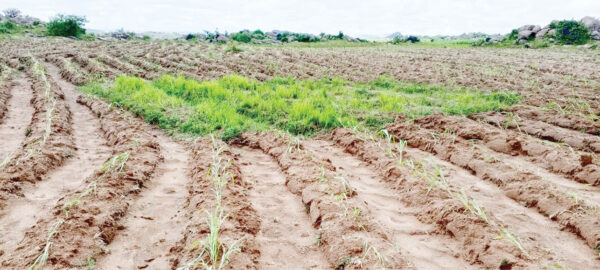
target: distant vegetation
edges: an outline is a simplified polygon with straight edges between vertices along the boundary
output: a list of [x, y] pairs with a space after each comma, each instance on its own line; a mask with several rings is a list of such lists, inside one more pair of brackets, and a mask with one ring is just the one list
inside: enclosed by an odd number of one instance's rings
[[574, 44], [579, 45], [588, 43], [590, 41], [591, 37], [589, 29], [581, 23], [573, 20], [565, 20], [561, 21], [550, 23], [550, 29], [556, 29], [555, 37], [557, 41], [563, 44]]
[[[158, 39], [174, 39], [198, 42], [204, 42], [224, 44], [230, 42], [260, 44], [281, 44], [288, 43], [307, 44], [302, 46], [323, 46], [316, 43], [329, 43], [333, 46], [362, 46], [358, 43], [405, 44], [412, 44], [417, 43], [427, 46], [492, 46], [499, 47], [522, 46], [529, 48], [535, 48], [548, 47], [554, 45], [583, 45], [596, 40], [600, 41], [600, 20], [592, 17], [585, 17], [579, 21], [571, 20], [555, 21], [544, 27], [533, 25], [525, 25], [518, 28], [505, 35], [498, 34], [492, 35], [481, 33], [468, 33], [452, 36], [438, 35], [434, 36], [418, 35], [403, 35], [399, 32], [389, 35], [386, 40], [376, 41], [370, 43], [365, 40], [348, 36], [341, 31], [337, 34], [330, 34], [322, 33], [318, 35], [314, 34], [275, 30], [267, 32], [257, 29], [253, 31], [245, 30], [232, 33], [211, 32], [207, 31], [187, 34], [177, 37], [177, 34], [153, 36], [126, 32], [122, 29], [117, 31], [95, 35], [86, 35], [84, 24], [88, 21], [83, 17], [59, 14], [49, 22], [45, 23], [36, 18], [22, 14], [18, 9], [6, 9], [0, 16], [0, 34], [12, 35], [25, 34], [32, 36], [52, 36], [75, 37], [82, 39], [118, 40], [139, 39], [143, 40]], [[241, 48], [232, 47], [232, 52], [237, 51]], [[598, 44], [589, 46], [595, 49]]]
[[401, 36], [395, 36], [391, 42], [392, 44], [409, 43], [417, 43], [421, 41], [419, 37], [410, 35], [410, 36], [405, 37]]
[[401, 82], [390, 78], [384, 77], [369, 83], [354, 83], [339, 78], [303, 81], [290, 78], [276, 78], [261, 82], [236, 75], [232, 75], [216, 80], [198, 81], [182, 77], [164, 76], [151, 82], [134, 77], [119, 77], [113, 86], [106, 88], [96, 82], [81, 88], [85, 92], [100, 96], [116, 105], [124, 107], [141, 116], [148, 122], [157, 124], [166, 129], [176, 132], [204, 135], [217, 132], [222, 138], [227, 139], [247, 130], [268, 130], [272, 128], [284, 130], [294, 134], [310, 134], [340, 126], [378, 129], [393, 121], [393, 117], [398, 114], [405, 114], [412, 118], [433, 113], [468, 114], [500, 109], [519, 101], [519, 96], [509, 92], [499, 92], [485, 93], [475, 91]]
[[0, 16], [0, 34], [22, 34], [27, 33], [38, 34], [42, 34], [45, 30], [40, 20], [39, 19], [24, 15], [22, 15], [20, 11], [16, 9], [5, 9]]
[[[266, 33], [259, 29], [258, 29], [253, 31], [248, 30], [244, 30], [230, 34], [226, 33], [212, 32], [205, 31], [204, 33], [188, 34], [185, 39], [203, 42], [225, 43], [231, 41], [235, 41], [241, 43], [276, 44], [281, 43], [299, 42], [304, 43], [311, 43], [325, 41], [329, 41], [342, 40], [350, 42], [366, 42], [366, 40], [351, 37], [346, 35], [341, 31], [336, 35], [322, 33], [318, 35], [316, 35], [305, 33], [296, 33], [288, 31], [284, 31], [274, 30]], [[190, 36], [195, 36], [195, 39], [189, 39]]]
[[83, 27], [87, 21], [84, 17], [80, 17], [72, 15], [64, 15], [60, 14], [53, 18], [47, 25], [47, 34], [51, 36], [58, 36], [71, 37], [69, 36], [77, 37], [81, 37], [85, 35], [86, 31]]

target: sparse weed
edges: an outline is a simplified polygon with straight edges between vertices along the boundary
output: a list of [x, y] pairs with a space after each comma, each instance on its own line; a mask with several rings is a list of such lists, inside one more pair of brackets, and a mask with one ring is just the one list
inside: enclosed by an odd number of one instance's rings
[[384, 268], [385, 270], [387, 262], [387, 258], [381, 253], [379, 251], [375, 246], [369, 244], [368, 240], [364, 240], [363, 254], [362, 257], [364, 259], [368, 257], [371, 252], [375, 257], [380, 266]]
[[101, 170], [105, 173], [112, 170], [119, 172], [122, 172], [124, 168], [126, 162], [128, 161], [131, 151], [130, 152], [129, 150], [122, 153], [115, 155], [108, 161], [102, 166]]
[[504, 236], [506, 236], [521, 252], [526, 255], [529, 255], [520, 242], [515, 236], [506, 229], [503, 229], [502, 231]]
[[189, 249], [194, 249], [201, 244], [201, 250], [198, 256], [193, 260], [179, 269], [194, 269], [201, 266], [205, 269], [210, 270], [215, 270], [222, 269], [228, 264], [233, 253], [241, 251], [237, 244], [243, 239], [239, 239], [228, 245], [224, 243], [220, 235], [223, 222], [228, 218], [222, 205], [222, 191], [228, 182], [228, 178], [234, 178], [228, 170], [231, 164], [231, 160], [223, 162], [221, 154], [224, 149], [220, 147], [214, 137], [212, 137], [213, 147], [213, 158], [210, 169], [208, 173], [208, 177], [212, 184], [215, 198], [215, 202], [212, 211], [206, 211], [207, 217], [207, 224], [209, 228], [209, 232], [205, 240], [201, 242], [198, 239]]
[[58, 219], [52, 226], [48, 231], [47, 234], [46, 243], [41, 253], [32, 264], [32, 265], [29, 266], [28, 270], [35, 270], [40, 269], [46, 264], [48, 257], [49, 259], [50, 248], [52, 244], [51, 240], [58, 231], [59, 227], [64, 223], [64, 219]]

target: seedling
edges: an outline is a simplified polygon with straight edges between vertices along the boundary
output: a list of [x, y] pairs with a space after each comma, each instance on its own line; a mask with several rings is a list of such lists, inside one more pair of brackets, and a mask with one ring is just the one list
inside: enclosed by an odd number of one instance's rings
[[504, 236], [506, 236], [520, 251], [524, 254], [528, 256], [529, 255], [527, 252], [515, 236], [506, 229], [503, 229]]
[[58, 231], [58, 228], [64, 223], [64, 219], [58, 219], [52, 226], [48, 231], [47, 234], [46, 243], [41, 253], [32, 264], [28, 269], [29, 270], [35, 270], [40, 269], [46, 264], [48, 257], [49, 259], [50, 248], [52, 243], [51, 241], [54, 236]]

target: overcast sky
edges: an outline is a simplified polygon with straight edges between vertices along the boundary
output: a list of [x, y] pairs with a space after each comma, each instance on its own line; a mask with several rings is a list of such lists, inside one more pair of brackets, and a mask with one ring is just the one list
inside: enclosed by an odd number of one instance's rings
[[320, 32], [335, 33], [340, 30], [349, 35], [385, 35], [395, 32], [406, 34], [431, 35], [440, 34], [459, 34], [467, 32], [505, 33], [512, 29], [525, 24], [547, 25], [552, 19], [580, 19], [586, 15], [600, 17], [600, 0], [340, 0], [214, 0], [210, 1], [194, 0], [0, 0], [0, 9], [12, 7], [20, 9], [26, 14], [46, 20], [58, 13], [84, 15], [89, 21], [86, 28], [102, 30], [114, 30], [122, 28], [133, 31], [190, 32], [213, 31], [217, 29], [222, 32], [259, 28], [265, 30], [277, 29], [319, 34]]

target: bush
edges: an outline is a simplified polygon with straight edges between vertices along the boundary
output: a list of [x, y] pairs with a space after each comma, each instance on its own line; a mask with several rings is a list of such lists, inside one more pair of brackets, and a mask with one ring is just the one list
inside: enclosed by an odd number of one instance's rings
[[231, 34], [231, 38], [236, 41], [243, 43], [249, 43], [251, 40], [251, 36], [244, 32], [241, 32], [237, 33]]
[[399, 36], [394, 37], [392, 41], [393, 44], [408, 43], [406, 42], [415, 43], [421, 42], [420, 41], [419, 37], [410, 35], [412, 36], [405, 37]]
[[505, 38], [508, 40], [517, 40], [518, 36], [518, 31], [517, 29], [513, 29], [510, 34]]
[[299, 42], [316, 42], [320, 41], [319, 38], [316, 37], [308, 34], [297, 34], [296, 36], [296, 40]]
[[8, 29], [11, 30], [16, 28], [15, 22], [14, 24], [12, 21], [8, 21], [0, 25], [1, 29], [2, 28]]
[[72, 36], [79, 37], [85, 34], [86, 30], [82, 27], [87, 21], [84, 17], [80, 17], [73, 15], [64, 15], [60, 14], [52, 19], [47, 25], [47, 34], [51, 36], [62, 36], [67, 37]]
[[193, 34], [189, 33], [191, 34], [189, 34], [184, 38], [189, 41], [190, 40], [196, 40], [197, 38], [197, 36]]
[[562, 20], [564, 21], [553, 22], [550, 26], [551, 29], [556, 29], [555, 39], [562, 44], [572, 44], [579, 45], [584, 44], [590, 41], [591, 37], [589, 29], [583, 24], [573, 20]]

